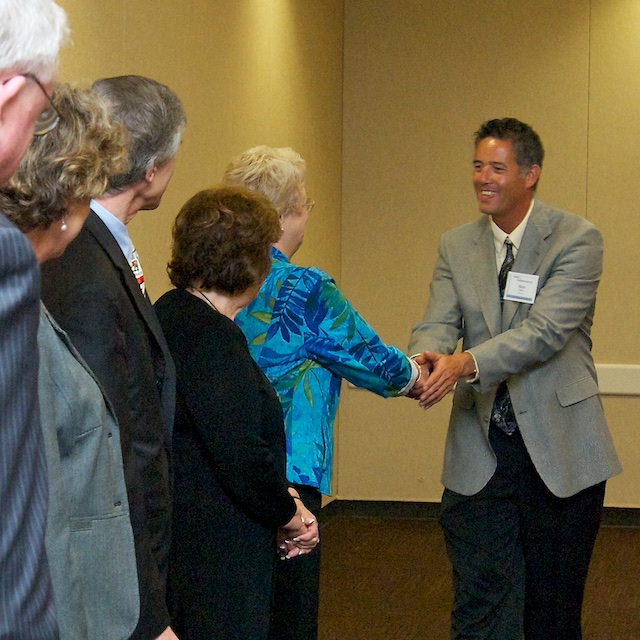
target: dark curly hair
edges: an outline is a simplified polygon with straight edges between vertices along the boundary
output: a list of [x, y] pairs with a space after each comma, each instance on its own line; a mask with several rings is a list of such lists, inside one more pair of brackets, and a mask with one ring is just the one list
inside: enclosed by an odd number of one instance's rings
[[191, 287], [212, 290], [230, 295], [238, 295], [265, 278], [270, 269], [270, 246], [278, 240], [281, 234], [277, 211], [266, 198], [240, 187], [220, 186], [201, 191], [188, 200], [177, 215], [173, 228], [172, 256], [167, 269], [171, 281], [177, 288], [186, 289]]

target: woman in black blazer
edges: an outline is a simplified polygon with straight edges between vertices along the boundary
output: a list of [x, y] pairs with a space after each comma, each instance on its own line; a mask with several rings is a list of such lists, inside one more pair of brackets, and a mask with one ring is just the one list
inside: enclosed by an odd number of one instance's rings
[[318, 541], [317, 523], [285, 479], [285, 441], [282, 411], [277, 394], [250, 356], [245, 337], [232, 321], [238, 311], [254, 298], [270, 268], [269, 247], [281, 235], [277, 213], [266, 200], [237, 187], [204, 190], [186, 202], [174, 224], [172, 257], [168, 271], [176, 289], [163, 295], [155, 308], [177, 368], [177, 404], [173, 443], [175, 490], [172, 546], [169, 575], [169, 600], [173, 615], [172, 625], [181, 640], [262, 640], [268, 637], [273, 570], [279, 544], [281, 557], [295, 563], [294, 556], [310, 551]]

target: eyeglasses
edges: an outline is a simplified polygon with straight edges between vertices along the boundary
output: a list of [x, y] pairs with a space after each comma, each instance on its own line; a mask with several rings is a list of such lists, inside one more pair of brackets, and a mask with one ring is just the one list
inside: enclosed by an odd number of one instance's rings
[[308, 199], [302, 206], [306, 208], [307, 208], [308, 213], [310, 213], [315, 205], [315, 201], [311, 199]]
[[42, 136], [50, 132], [56, 127], [60, 120], [60, 115], [44, 87], [34, 74], [28, 73], [24, 73], [23, 76], [30, 79], [36, 83], [46, 97], [49, 104], [41, 113], [36, 120], [34, 131], [34, 136]]

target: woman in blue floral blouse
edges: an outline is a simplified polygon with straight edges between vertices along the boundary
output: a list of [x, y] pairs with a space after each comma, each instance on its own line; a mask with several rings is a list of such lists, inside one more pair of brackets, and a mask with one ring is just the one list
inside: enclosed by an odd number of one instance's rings
[[[226, 184], [242, 185], [267, 197], [278, 211], [283, 234], [271, 249], [272, 267], [256, 299], [235, 318], [247, 338], [251, 354], [278, 392], [284, 411], [287, 452], [287, 475], [309, 509], [320, 510], [322, 493], [330, 495], [333, 457], [333, 426], [339, 398], [342, 378], [385, 397], [408, 394], [420, 376], [420, 368], [394, 347], [385, 345], [338, 289], [333, 279], [319, 269], [296, 266], [289, 261], [302, 244], [305, 227], [314, 202], [308, 199], [305, 187], [306, 162], [291, 148], [273, 148], [261, 146], [246, 151], [230, 164], [223, 179]], [[275, 612], [270, 640], [316, 640], [319, 573], [319, 545], [312, 554], [278, 565]]]

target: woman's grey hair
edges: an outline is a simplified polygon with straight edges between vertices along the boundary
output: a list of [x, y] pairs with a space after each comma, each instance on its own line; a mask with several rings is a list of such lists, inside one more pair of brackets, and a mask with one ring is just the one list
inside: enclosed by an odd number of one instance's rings
[[223, 177], [223, 184], [242, 186], [252, 191], [260, 193], [268, 199], [282, 216], [287, 215], [294, 212], [298, 203], [300, 191], [304, 183], [306, 175], [306, 163], [299, 154], [290, 148], [276, 148], [265, 146], [257, 146], [244, 152], [234, 159], [228, 166]]
[[58, 60], [58, 51], [68, 35], [67, 19], [64, 10], [51, 0], [0, 0], [0, 72], [14, 71], [20, 74], [31, 73], [44, 83], [50, 82], [57, 74]]
[[110, 106], [114, 117], [125, 125], [131, 136], [129, 159], [131, 170], [124, 174], [113, 175], [110, 179], [106, 194], [111, 195], [119, 193], [143, 180], [148, 170], [155, 166], [161, 167], [175, 156], [179, 147], [182, 133], [186, 125], [186, 117], [181, 101], [173, 91], [161, 83], [142, 76], [128, 75], [97, 80], [92, 87]]

